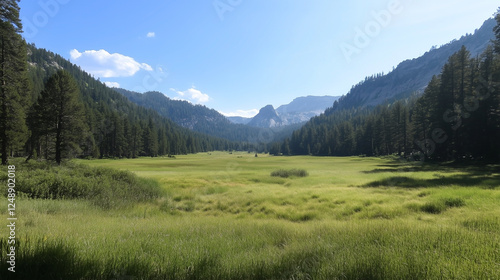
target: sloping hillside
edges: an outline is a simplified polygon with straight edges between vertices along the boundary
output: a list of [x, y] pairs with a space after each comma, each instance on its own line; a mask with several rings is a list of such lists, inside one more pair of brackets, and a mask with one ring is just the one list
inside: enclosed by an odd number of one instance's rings
[[121, 157], [152, 156], [170, 154], [178, 154], [213, 150], [232, 149], [230, 141], [193, 132], [179, 126], [167, 118], [161, 116], [155, 111], [141, 107], [131, 102], [90, 75], [59, 55], [43, 49], [39, 49], [34, 45], [28, 45], [29, 77], [32, 85], [31, 98], [32, 103], [36, 102], [47, 78], [58, 70], [64, 69], [70, 73], [76, 80], [85, 108], [86, 121], [91, 133], [82, 137], [80, 144], [82, 148], [82, 156], [103, 157]]
[[464, 46], [470, 51], [472, 56], [474, 57], [483, 52], [494, 37], [493, 29], [497, 23], [494, 19], [488, 19], [484, 23], [474, 34], [469, 34], [462, 37], [438, 48], [434, 47], [419, 58], [403, 61], [391, 72], [385, 75], [380, 74], [365, 78], [365, 80], [352, 87], [348, 94], [340, 98], [338, 104], [333, 108], [336, 110], [354, 108], [362, 106], [367, 106], [369, 107], [405, 98], [416, 92], [422, 93], [425, 88], [433, 76], [439, 74], [442, 68], [450, 56]]

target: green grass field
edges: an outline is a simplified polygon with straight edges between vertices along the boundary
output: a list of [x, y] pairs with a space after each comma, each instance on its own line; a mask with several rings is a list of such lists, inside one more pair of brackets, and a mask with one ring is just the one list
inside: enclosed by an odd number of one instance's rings
[[[18, 198], [16, 205], [19, 218], [17, 232], [18, 243], [17, 276], [32, 279], [500, 279], [500, 165], [468, 166], [406, 163], [390, 158], [273, 157], [259, 154], [214, 152], [173, 158], [146, 158], [123, 160], [77, 160], [78, 164], [126, 170], [158, 182], [162, 190], [160, 197], [145, 201], [132, 199], [129, 204], [106, 208], [87, 199], [62, 199], [54, 200]], [[0, 245], [2, 252], [0, 278], [10, 277], [5, 260], [7, 228], [3, 225], [0, 229]], [[271, 177], [273, 170], [306, 170], [307, 176]], [[5, 197], [0, 199], [1, 219], [7, 224], [7, 201]]]

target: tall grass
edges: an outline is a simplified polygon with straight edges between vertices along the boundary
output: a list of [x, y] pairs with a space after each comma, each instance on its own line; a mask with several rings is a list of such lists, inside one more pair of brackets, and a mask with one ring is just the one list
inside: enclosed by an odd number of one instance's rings
[[[20, 161], [15, 163], [18, 172], [16, 176], [17, 180], [16, 189], [18, 195], [24, 196], [35, 199], [80, 199], [89, 200], [101, 207], [106, 209], [127, 206], [128, 204], [147, 201], [158, 198], [162, 195], [158, 182], [152, 179], [138, 177], [129, 171], [118, 170], [101, 167], [91, 167], [86, 165], [73, 163], [68, 163], [61, 166], [46, 162], [40, 162], [32, 161], [28, 163]], [[7, 189], [3, 183], [0, 190], [4, 194]]]
[[[213, 153], [166, 158], [119, 160], [79, 161], [94, 167], [70, 166], [56, 167], [43, 165], [37, 170], [50, 169], [53, 177], [34, 172], [39, 181], [53, 182], [58, 178], [68, 178], [86, 174], [89, 180], [105, 177], [114, 185], [105, 188], [131, 189], [136, 193], [141, 180], [129, 172], [99, 169], [104, 166], [128, 170], [154, 180], [150, 189], [157, 190], [143, 199], [129, 198], [116, 190], [119, 201], [128, 201], [129, 207], [102, 207], [93, 196], [67, 194], [69, 185], [58, 184], [65, 194], [48, 188], [43, 199], [27, 194], [15, 202], [20, 216], [18, 232], [18, 276], [23, 279], [500, 279], [500, 233], [500, 189], [500, 175], [496, 172], [483, 173], [444, 168], [438, 166], [415, 168], [386, 159], [361, 158], [270, 157], [259, 155]], [[288, 170], [305, 168], [310, 172], [310, 176], [294, 180], [269, 176], [269, 170], [281, 169]], [[3, 253], [0, 258], [0, 279], [9, 279], [6, 260]], [[7, 227], [0, 227], [0, 250], [5, 252]], [[472, 175], [476, 180], [461, 184], [459, 179]], [[30, 167], [19, 165], [18, 172], [26, 172]], [[7, 199], [1, 199], [0, 208], [7, 208]], [[17, 173], [18, 178], [31, 176], [26, 173]], [[4, 211], [0, 219], [7, 217]]]
[[[222, 218], [195, 218], [190, 221], [179, 217], [168, 221], [145, 219], [121, 225], [117, 223], [102, 224], [94, 228], [94, 237], [69, 236], [21, 238], [18, 253], [19, 274], [28, 279], [231, 279], [485, 279], [498, 279], [500, 273], [497, 268], [500, 239], [487, 233], [475, 233], [460, 227], [441, 228], [401, 220], [388, 222], [376, 220], [359, 223], [341, 222], [316, 222], [307, 225], [276, 221], [256, 221], [252, 222]], [[6, 264], [2, 258], [0, 266], [0, 276], [4, 279], [8, 274]], [[68, 224], [81, 231], [85, 225]], [[95, 217], [97, 222], [104, 223], [110, 219]], [[1, 239], [0, 247], [5, 247], [6, 239]]]
[[293, 177], [306, 177], [309, 175], [307, 171], [303, 169], [291, 169], [287, 170], [283, 169], [272, 171], [270, 175], [274, 177], [280, 177], [284, 178]]

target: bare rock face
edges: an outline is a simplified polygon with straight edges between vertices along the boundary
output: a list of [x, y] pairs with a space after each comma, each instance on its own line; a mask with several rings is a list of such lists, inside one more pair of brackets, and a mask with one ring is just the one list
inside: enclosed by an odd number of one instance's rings
[[249, 126], [260, 127], [267, 127], [265, 128], [282, 126], [283, 122], [276, 112], [276, 111], [272, 105], [268, 105], [264, 107], [259, 111], [259, 112], [248, 124]]

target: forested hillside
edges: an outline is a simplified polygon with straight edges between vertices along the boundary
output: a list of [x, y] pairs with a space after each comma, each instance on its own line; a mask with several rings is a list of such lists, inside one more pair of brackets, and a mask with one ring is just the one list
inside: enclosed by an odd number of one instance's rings
[[438, 75], [449, 57], [454, 53], [458, 51], [463, 45], [470, 51], [471, 57], [475, 57], [479, 55], [483, 52], [494, 37], [492, 30], [495, 25], [495, 19], [488, 19], [484, 23], [474, 34], [468, 34], [460, 38], [438, 48], [434, 47], [423, 55], [417, 58], [401, 62], [394, 70], [387, 74], [380, 73], [366, 78], [361, 82], [353, 86], [351, 90], [344, 96], [339, 101], [333, 110], [349, 109], [359, 107], [372, 107], [386, 103], [391, 103], [397, 100], [408, 98], [412, 93], [416, 92], [423, 93], [423, 91], [434, 75]]
[[31, 100], [33, 104], [44, 87], [44, 81], [59, 69], [63, 69], [69, 72], [76, 80], [85, 108], [86, 121], [91, 132], [82, 144], [83, 150], [83, 156], [102, 157], [131, 157], [189, 153], [213, 150], [223, 150], [236, 148], [229, 141], [193, 132], [181, 127], [152, 110], [147, 109], [132, 103], [122, 96], [60, 56], [42, 49], [38, 49], [33, 45], [29, 45], [28, 51], [29, 75], [33, 85]]
[[56, 161], [60, 163], [62, 159], [70, 157], [129, 157], [180, 154], [214, 150], [228, 150], [238, 148], [230, 141], [197, 133], [181, 127], [154, 111], [134, 104], [62, 57], [58, 55], [25, 42], [20, 35], [22, 28], [19, 18], [19, 8], [16, 1], [9, 1], [3, 4], [1, 29], [2, 69], [0, 77], [3, 81], [1, 89], [0, 124], [2, 132], [1, 147], [2, 163], [6, 164], [9, 156], [24, 156], [30, 158], [43, 158]]
[[174, 100], [170, 99], [162, 93], [158, 92], [147, 92], [143, 94], [122, 89], [114, 89], [118, 92], [128, 98], [132, 102], [144, 107], [153, 109], [161, 115], [170, 119], [181, 126], [192, 130], [198, 132], [226, 139], [231, 141], [246, 142], [256, 142], [256, 136], [260, 134], [260, 129], [239, 124], [233, 124], [224, 116], [215, 110], [201, 105], [194, 105], [186, 101]]
[[433, 77], [422, 96], [418, 95], [389, 105], [380, 105], [374, 109], [362, 108], [346, 109], [332, 108], [322, 115], [313, 119], [282, 143], [273, 145], [273, 154], [301, 154], [346, 156], [351, 155], [382, 155], [397, 154], [421, 159], [444, 160], [482, 159], [493, 160], [500, 160], [500, 148], [498, 144], [500, 137], [500, 15], [496, 15], [497, 24], [494, 28], [495, 40], [481, 55], [474, 56], [464, 46], [447, 60], [439, 75]]
[[267, 144], [276, 141], [280, 141], [290, 136], [293, 131], [299, 128], [302, 124], [298, 123], [280, 127], [275, 127], [269, 128], [269, 126], [259, 127], [253, 127], [248, 125], [232, 123], [224, 116], [215, 110], [201, 105], [194, 105], [186, 101], [174, 100], [169, 98], [162, 93], [156, 92], [137, 93], [123, 89], [114, 89], [134, 103], [147, 108], [153, 109], [161, 115], [172, 120], [177, 124], [185, 128], [201, 133], [226, 139], [230, 141], [240, 142], [246, 150], [246, 145], [252, 145], [257, 150], [262, 152], [267, 150]]

